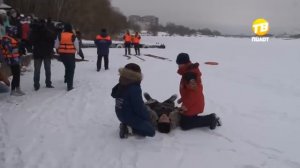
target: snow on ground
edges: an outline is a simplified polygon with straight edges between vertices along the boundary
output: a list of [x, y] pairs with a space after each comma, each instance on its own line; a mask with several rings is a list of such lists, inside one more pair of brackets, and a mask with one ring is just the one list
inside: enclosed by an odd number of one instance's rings
[[[96, 49], [91, 48], [83, 50], [89, 62], [80, 62], [76, 64], [74, 90], [67, 92], [63, 81], [64, 69], [63, 64], [55, 60], [52, 63], [52, 78], [54, 89], [45, 88], [43, 71], [41, 75], [41, 89], [37, 92], [33, 90], [33, 72], [26, 72], [21, 79], [21, 85], [26, 94], [22, 97], [12, 97], [7, 94], [0, 94], [0, 168], [7, 168], [142, 168], [164, 167], [169, 168], [194, 168], [199, 167], [216, 168], [220, 167], [237, 168], [300, 168], [299, 149], [300, 133], [300, 69], [299, 40], [288, 40], [272, 39], [267, 43], [252, 43], [250, 39], [246, 39], [195, 37], [143, 37], [143, 42], [150, 43], [162, 43], [166, 44], [166, 49], [141, 49], [142, 54], [149, 53], [167, 57], [174, 61], [165, 61], [143, 56], [146, 62], [135, 58], [128, 60], [123, 55], [124, 49], [110, 49], [110, 70], [96, 72]], [[178, 128], [167, 134], [157, 133], [154, 138], [141, 138], [131, 137], [122, 141], [118, 136], [118, 128], [119, 124], [114, 111], [114, 99], [110, 96], [111, 88], [118, 82], [118, 68], [122, 67], [129, 62], [135, 62], [141, 66], [144, 77], [142, 84], [142, 90], [148, 92], [155, 98], [162, 101], [178, 91], [179, 77], [176, 73], [177, 66], [174, 60], [179, 52], [189, 52], [192, 61], [200, 63], [206, 101], [205, 114], [214, 112], [222, 118], [223, 126], [212, 131], [206, 128], [183, 131]], [[220, 63], [216, 66], [205, 65], [204, 61], [216, 61]]]

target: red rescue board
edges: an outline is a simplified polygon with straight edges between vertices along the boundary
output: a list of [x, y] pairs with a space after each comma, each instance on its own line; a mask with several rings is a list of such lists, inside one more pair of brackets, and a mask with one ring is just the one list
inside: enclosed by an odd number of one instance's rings
[[214, 62], [208, 61], [210, 62], [205, 62], [205, 64], [210, 65], [218, 65], [220, 63], [216, 62]]

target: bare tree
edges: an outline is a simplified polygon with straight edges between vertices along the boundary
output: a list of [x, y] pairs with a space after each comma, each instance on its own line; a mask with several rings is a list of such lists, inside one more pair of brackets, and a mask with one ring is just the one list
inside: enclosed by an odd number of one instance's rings
[[126, 17], [121, 13], [111, 6], [110, 0], [6, 0], [5, 2], [20, 12], [28, 15], [32, 13], [41, 18], [45, 18], [50, 17], [57, 21], [69, 22], [75, 26], [75, 28], [80, 29], [84, 36], [94, 38], [96, 34], [100, 32], [101, 28], [107, 28], [110, 33], [118, 33], [122, 30], [126, 28], [128, 25]]

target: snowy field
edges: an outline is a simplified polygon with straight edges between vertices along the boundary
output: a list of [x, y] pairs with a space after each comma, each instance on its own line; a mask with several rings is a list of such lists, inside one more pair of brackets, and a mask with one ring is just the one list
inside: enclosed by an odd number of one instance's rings
[[[44, 79], [44, 70], [41, 74], [41, 89], [37, 92], [33, 90], [33, 72], [26, 72], [21, 78], [21, 87], [27, 94], [22, 97], [13, 97], [8, 94], [0, 94], [0, 168], [221, 168], [300, 168], [300, 67], [300, 40], [292, 40], [270, 39], [268, 43], [254, 43], [249, 39], [218, 38], [168, 37], [145, 37], [141, 40], [146, 43], [162, 43], [166, 44], [166, 49], [142, 49], [141, 53], [158, 55], [169, 58], [173, 61], [165, 61], [143, 56], [146, 62], [133, 57], [129, 60], [122, 56], [125, 49], [110, 49], [110, 70], [96, 72], [96, 49], [92, 48], [82, 50], [89, 62], [80, 62], [76, 64], [74, 84], [75, 89], [69, 92], [66, 91], [66, 86], [63, 82], [64, 68], [62, 63], [55, 60], [52, 61], [52, 81], [55, 88], [51, 89], [45, 88]], [[112, 87], [118, 82], [118, 68], [122, 67], [129, 62], [137, 63], [141, 66], [144, 77], [142, 84], [142, 90], [149, 93], [155, 98], [162, 101], [174, 93], [179, 94], [179, 75], [176, 74], [177, 66], [175, 62], [176, 57], [179, 52], [187, 52], [193, 62], [199, 62], [202, 73], [206, 104], [204, 114], [215, 113], [221, 117], [223, 126], [212, 131], [206, 128], [183, 131], [178, 128], [167, 134], [156, 133], [156, 137], [119, 139], [118, 132], [119, 123], [114, 112], [114, 99], [110, 96]], [[207, 61], [215, 61], [220, 64], [216, 66], [203, 64]]]

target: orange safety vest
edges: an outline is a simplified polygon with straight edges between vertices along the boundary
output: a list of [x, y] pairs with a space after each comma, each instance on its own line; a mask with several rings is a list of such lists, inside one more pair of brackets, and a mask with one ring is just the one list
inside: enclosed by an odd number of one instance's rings
[[131, 42], [131, 38], [130, 34], [125, 34], [124, 36], [124, 40], [125, 42], [129, 42], [130, 43]]
[[3, 39], [6, 39], [4, 38], [8, 39], [11, 45], [12, 49], [12, 51], [9, 51], [9, 49], [5, 48], [1, 45], [2, 55], [3, 53], [4, 58], [16, 58], [20, 56], [19, 51], [18, 45], [18, 41], [13, 38], [9, 36], [5, 35], [4, 37], [3, 35]]
[[61, 34], [60, 43], [58, 51], [58, 53], [73, 54], [75, 54], [76, 53], [76, 49], [72, 40], [72, 38], [74, 34], [72, 33], [66, 32], [62, 32]]
[[96, 38], [96, 40], [105, 40], [110, 41], [111, 39], [111, 37], [110, 36], [106, 36], [105, 38], [100, 35], [97, 35]]
[[141, 37], [138, 35], [136, 36], [134, 36], [133, 41], [133, 43], [139, 44], [140, 42]]

